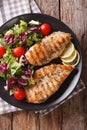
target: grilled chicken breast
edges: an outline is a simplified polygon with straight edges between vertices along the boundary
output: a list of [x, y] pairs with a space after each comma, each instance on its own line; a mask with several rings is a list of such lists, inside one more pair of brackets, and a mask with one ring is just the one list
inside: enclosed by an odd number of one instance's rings
[[51, 64], [53, 65], [46, 66], [40, 69], [36, 70], [35, 75], [34, 73], [34, 78], [36, 82], [35, 85], [29, 86], [31, 87], [26, 87], [25, 91], [26, 95], [26, 98], [28, 102], [35, 103], [40, 103], [45, 101], [58, 90], [61, 85], [71, 72], [73, 69], [73, 67], [71, 66], [67, 66], [59, 64]]
[[28, 61], [32, 64], [38, 66], [40, 66], [48, 63], [52, 60], [60, 56], [64, 50], [66, 46], [70, 41], [71, 39], [71, 35], [68, 33], [66, 33], [58, 31], [59, 32], [54, 32], [48, 36], [46, 36], [46, 37], [42, 39], [41, 43], [38, 43], [34, 45], [27, 51], [25, 55]]

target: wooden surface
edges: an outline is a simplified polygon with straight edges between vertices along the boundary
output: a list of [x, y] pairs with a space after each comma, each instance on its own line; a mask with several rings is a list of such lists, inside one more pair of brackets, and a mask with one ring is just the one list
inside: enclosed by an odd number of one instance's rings
[[[13, 113], [0, 115], [0, 130], [87, 130], [87, 88], [86, 90], [82, 92], [75, 96], [71, 99], [52, 112], [47, 115], [43, 117], [37, 114], [37, 115], [32, 112], [23, 111], [19, 112], [15, 112]], [[42, 12], [50, 15], [60, 19], [65, 23], [74, 31], [78, 38], [81, 45], [82, 50], [83, 54], [83, 69], [82, 78], [87, 86], [87, 43], [87, 0], [35, 0], [42, 11]]]

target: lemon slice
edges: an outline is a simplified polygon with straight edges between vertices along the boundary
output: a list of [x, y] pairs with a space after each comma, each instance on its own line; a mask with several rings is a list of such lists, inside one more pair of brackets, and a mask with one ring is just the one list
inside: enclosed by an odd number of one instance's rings
[[71, 56], [75, 48], [74, 47], [73, 43], [71, 41], [66, 47], [64, 51], [60, 57], [62, 58], [66, 58]]
[[65, 65], [70, 65], [74, 67], [79, 63], [80, 57], [79, 52], [76, 50], [77, 55], [74, 61], [69, 63], [63, 62], [61, 62]]
[[60, 60], [63, 60], [61, 61], [68, 63], [72, 62], [76, 59], [77, 53], [77, 52], [78, 51], [74, 50], [71, 56]]

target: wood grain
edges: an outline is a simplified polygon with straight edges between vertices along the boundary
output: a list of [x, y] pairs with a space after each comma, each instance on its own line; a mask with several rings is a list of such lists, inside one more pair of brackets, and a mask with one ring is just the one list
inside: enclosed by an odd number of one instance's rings
[[12, 130], [12, 114], [2, 114], [4, 115], [0, 115], [0, 130]]
[[60, 107], [56, 109], [52, 112], [47, 115], [46, 115], [43, 117], [40, 116], [40, 130], [63, 130], [61, 129], [62, 123], [62, 107]]
[[[47, 115], [43, 117], [42, 116], [37, 114], [37, 115], [33, 112], [24, 111], [16, 112], [8, 114], [0, 115], [0, 130], [86, 130], [87, 128], [87, 90], [85, 90], [68, 101]], [[42, 12], [60, 19], [68, 25], [75, 33], [78, 38], [81, 45], [82, 50], [83, 54], [83, 72], [82, 77], [87, 87], [87, 84], [87, 41], [87, 1], [85, 0], [42, 0], [35, 0], [42, 11]]]
[[39, 118], [38, 113], [36, 116], [34, 112], [20, 111], [22, 112], [15, 112], [13, 115], [13, 123], [12, 121], [13, 125], [13, 130], [39, 130]]
[[[83, 54], [84, 65], [83, 70], [83, 74], [84, 80], [85, 82], [87, 79], [87, 75], [86, 77], [87, 69], [87, 51], [86, 53], [87, 46], [86, 42], [87, 43], [86, 39], [87, 35], [87, 30], [86, 30], [87, 25], [86, 8], [86, 1], [83, 2], [83, 0], [67, 0], [67, 3], [66, 0], [61, 0], [60, 7], [60, 12], [61, 20], [67, 24], [75, 33], [78, 38], [82, 48]], [[63, 105], [63, 120], [62, 129], [65, 130], [86, 130], [87, 124], [87, 114], [84, 113], [87, 113], [87, 104], [85, 102], [87, 102], [87, 92], [81, 92], [81, 93], [74, 97], [69, 101]], [[85, 106], [85, 110], [84, 112], [84, 108]], [[87, 84], [86, 82], [85, 83]], [[85, 101], [84, 100], [85, 98]], [[84, 102], [84, 105], [83, 103]]]
[[50, 15], [54, 17], [59, 18], [59, 0], [35, 0], [38, 5], [40, 8], [43, 14], [44, 13]]

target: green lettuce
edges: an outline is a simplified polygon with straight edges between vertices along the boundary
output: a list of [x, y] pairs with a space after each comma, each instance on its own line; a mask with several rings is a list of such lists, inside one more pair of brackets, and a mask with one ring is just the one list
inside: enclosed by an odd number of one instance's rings
[[27, 22], [26, 22], [22, 20], [20, 20], [20, 24], [15, 24], [13, 28], [13, 32], [16, 36], [17, 38], [19, 35], [20, 34], [23, 32], [26, 32], [28, 24], [27, 26]]
[[21, 75], [22, 72], [21, 65], [22, 67], [21, 63], [18, 62], [18, 58], [14, 57], [12, 53], [12, 50], [9, 48], [7, 48], [6, 55], [5, 53], [2, 60], [1, 58], [1, 63], [6, 62], [8, 64], [9, 68], [9, 70], [7, 74], [1, 73], [0, 74], [1, 77], [6, 77], [4, 76], [10, 77], [14, 77], [16, 75]]
[[27, 38], [26, 44], [29, 46], [30, 46], [35, 43], [40, 42], [43, 36], [42, 35], [40, 32], [33, 32], [29, 34]]

